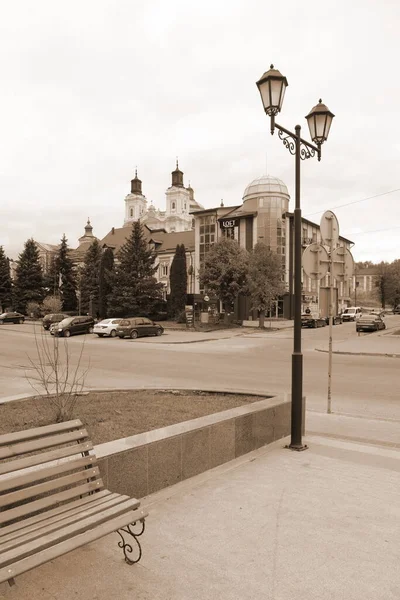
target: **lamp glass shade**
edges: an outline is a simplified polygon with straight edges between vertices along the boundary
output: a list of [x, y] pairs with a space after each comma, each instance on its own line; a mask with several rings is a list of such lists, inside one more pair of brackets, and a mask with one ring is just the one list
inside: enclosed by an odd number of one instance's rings
[[270, 116], [278, 114], [282, 107], [285, 91], [288, 84], [286, 78], [277, 70], [275, 70], [272, 64], [270, 70], [263, 74], [257, 84], [261, 97], [265, 112]]
[[314, 107], [306, 117], [308, 123], [311, 140], [320, 145], [327, 140], [334, 115], [329, 110], [321, 101]]

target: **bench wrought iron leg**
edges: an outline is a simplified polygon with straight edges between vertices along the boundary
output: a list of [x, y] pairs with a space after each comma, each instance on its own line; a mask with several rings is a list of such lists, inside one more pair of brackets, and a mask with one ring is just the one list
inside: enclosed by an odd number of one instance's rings
[[[145, 523], [144, 519], [127, 525], [117, 531], [122, 540], [118, 542], [118, 546], [122, 548], [126, 562], [131, 565], [136, 563], [140, 560], [142, 553], [140, 542], [137, 538], [143, 534], [145, 529]], [[135, 561], [130, 556], [133, 552], [133, 548], [131, 544], [125, 541], [124, 536], [122, 532], [129, 535], [133, 537], [137, 545], [138, 551], [138, 556]], [[137, 533], [133, 528], [140, 525], [141, 527]]]

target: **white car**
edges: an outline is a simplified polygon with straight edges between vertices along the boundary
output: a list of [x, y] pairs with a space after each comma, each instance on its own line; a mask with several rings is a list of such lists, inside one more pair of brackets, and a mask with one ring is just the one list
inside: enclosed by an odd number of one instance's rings
[[93, 333], [96, 334], [100, 337], [116, 337], [116, 329], [118, 324], [120, 323], [121, 319], [117, 319], [109, 318], [110, 319], [105, 319], [99, 322], [94, 325]]

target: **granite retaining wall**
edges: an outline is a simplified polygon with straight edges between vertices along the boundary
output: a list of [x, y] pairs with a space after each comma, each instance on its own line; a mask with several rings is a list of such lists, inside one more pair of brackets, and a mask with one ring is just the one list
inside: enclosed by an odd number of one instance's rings
[[249, 404], [129, 437], [98, 445], [95, 449], [105, 486], [112, 491], [140, 498], [224, 463], [284, 437], [290, 435], [290, 417], [291, 407], [290, 396], [274, 396]]

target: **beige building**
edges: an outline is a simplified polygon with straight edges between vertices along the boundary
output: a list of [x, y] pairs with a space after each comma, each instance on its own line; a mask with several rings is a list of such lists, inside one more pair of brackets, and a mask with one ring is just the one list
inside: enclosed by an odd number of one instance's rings
[[[294, 292], [294, 214], [289, 211], [290, 196], [286, 185], [280, 179], [269, 176], [263, 176], [252, 181], [244, 191], [242, 204], [234, 207], [220, 207], [199, 211], [194, 214], [195, 224], [195, 268], [197, 274], [209, 248], [223, 236], [236, 240], [244, 249], [251, 250], [259, 241], [264, 243], [280, 256], [282, 261], [287, 292], [278, 303], [276, 314], [292, 319], [294, 312], [293, 296]], [[303, 291], [302, 300], [303, 308], [310, 306], [314, 312], [320, 312], [320, 288], [329, 285], [329, 275], [321, 281], [312, 280], [303, 273]], [[306, 219], [302, 219], [303, 248], [314, 242], [321, 242], [320, 226]], [[250, 308], [249, 298], [243, 297], [236, 309], [236, 319], [246, 320], [250, 317], [256, 318]], [[348, 286], [338, 282], [339, 309], [350, 301]], [[353, 245], [351, 241], [341, 236], [338, 245], [349, 248]], [[199, 282], [196, 277], [195, 293], [201, 293]]]

